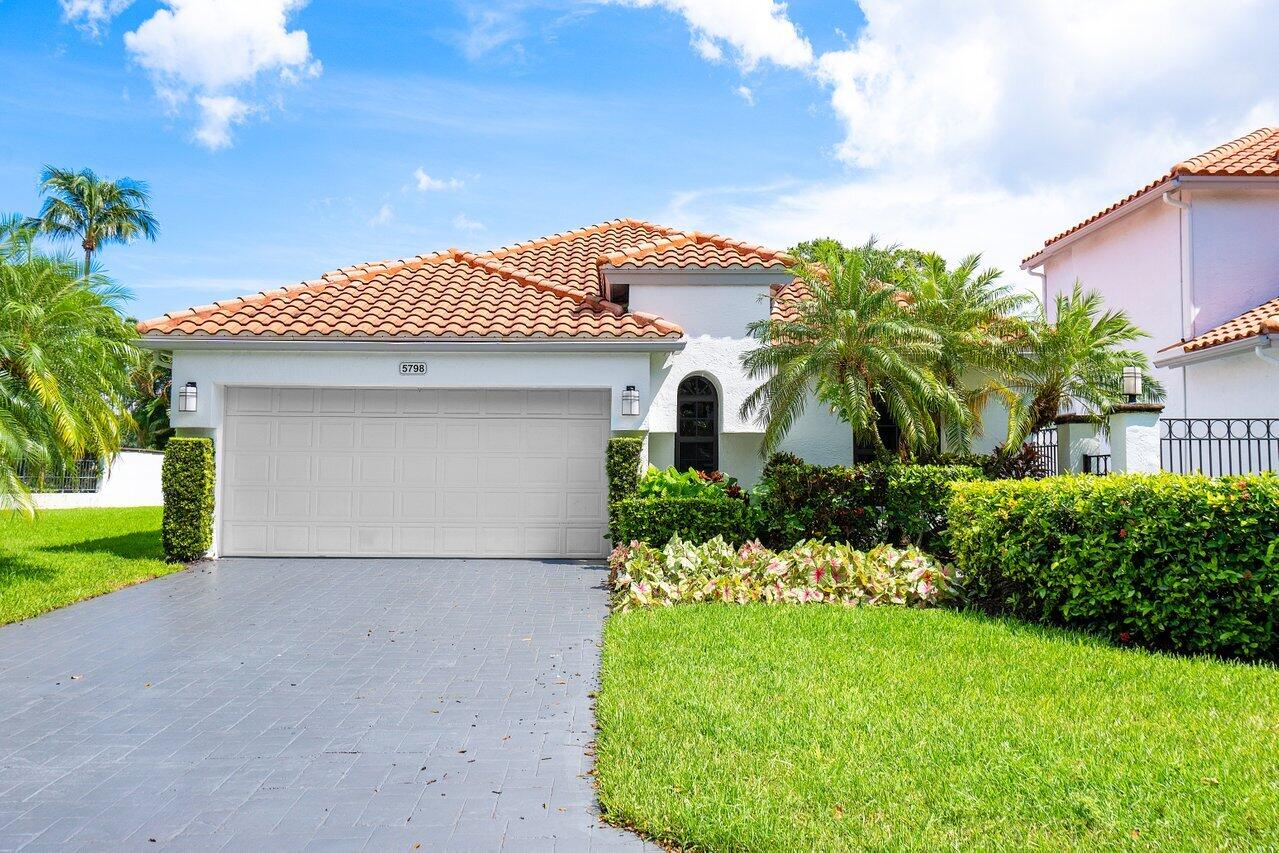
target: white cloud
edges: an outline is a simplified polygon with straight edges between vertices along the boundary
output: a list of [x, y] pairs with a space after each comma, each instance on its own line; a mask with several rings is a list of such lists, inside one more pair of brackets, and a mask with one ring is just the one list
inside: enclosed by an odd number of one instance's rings
[[1019, 281], [1031, 281], [1015, 267], [1045, 239], [1157, 177], [1173, 163], [1279, 118], [1274, 82], [1279, 76], [1279, 7], [1264, 0], [1243, 0], [1214, 6], [1210, 14], [1198, 0], [1169, 0], [1157, 8], [1141, 0], [1054, 0], [1014, 4], [999, 0], [944, 5], [926, 0], [860, 0], [867, 23], [846, 48], [825, 53], [801, 68], [828, 90], [832, 110], [844, 129], [842, 141], [829, 153], [843, 168], [831, 177], [780, 192], [690, 192], [675, 199], [668, 213], [678, 222], [782, 245], [824, 234], [858, 242], [869, 235], [957, 255], [978, 251]]
[[96, 38], [109, 23], [132, 4], [133, 0], [59, 0], [64, 21], [71, 24], [86, 33]]
[[755, 99], [753, 90], [747, 86], [742, 85], [736, 88], [735, 92], [740, 97], [750, 106], [755, 106]]
[[293, 83], [320, 73], [320, 63], [311, 56], [306, 31], [288, 29], [288, 16], [303, 7], [306, 0], [164, 0], [165, 6], [123, 38], [133, 60], [150, 72], [159, 95], [175, 112], [194, 95], [202, 113], [201, 125], [195, 134], [196, 140], [214, 149], [230, 144], [229, 127], [242, 121], [257, 108], [245, 99], [246, 93], [261, 82]]
[[458, 213], [453, 220], [453, 227], [461, 231], [474, 232], [485, 230], [486, 225], [470, 218], [465, 213]]
[[802, 69], [809, 67], [814, 59], [811, 45], [787, 15], [787, 4], [774, 0], [611, 0], [624, 5], [642, 8], [657, 6], [683, 16], [691, 31], [694, 48], [705, 58], [711, 61], [722, 60], [725, 46], [732, 50], [742, 68], [748, 71], [764, 60], [783, 67]]
[[223, 95], [221, 96], [198, 96], [196, 100], [201, 114], [201, 120], [194, 133], [195, 139], [212, 151], [227, 147], [231, 144], [230, 128], [234, 125], [243, 123], [252, 110], [250, 106], [234, 96]]
[[369, 219], [368, 224], [371, 227], [379, 227], [388, 225], [394, 221], [394, 211], [390, 204], [383, 203], [375, 215]]
[[457, 190], [464, 186], [464, 182], [456, 177], [447, 179], [435, 178], [426, 173], [423, 168], [419, 167], [413, 172], [417, 190], [424, 192]]

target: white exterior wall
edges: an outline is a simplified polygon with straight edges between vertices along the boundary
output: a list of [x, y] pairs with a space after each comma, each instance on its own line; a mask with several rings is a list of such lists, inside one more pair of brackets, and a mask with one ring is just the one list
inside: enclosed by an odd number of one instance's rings
[[[651, 464], [664, 468], [674, 464], [674, 456], [678, 387], [685, 378], [696, 373], [708, 377], [715, 384], [720, 398], [720, 468], [749, 487], [758, 480], [764, 461], [760, 453], [763, 427], [758, 421], [741, 418], [740, 407], [761, 381], [749, 377], [741, 366], [741, 357], [757, 344], [746, 332], [749, 324], [769, 316], [772, 311], [768, 284], [674, 284], [655, 282], [630, 284], [630, 310], [653, 313], [681, 324], [689, 337], [684, 351], [653, 355], [649, 386], [655, 390], [643, 427], [650, 432], [649, 451]], [[781, 446], [816, 464], [852, 464], [852, 447], [848, 426], [812, 400]]]
[[[1212, 360], [1189, 365], [1184, 368], [1187, 378], [1187, 408], [1191, 417], [1248, 418], [1279, 417], [1279, 405], [1274, 390], [1279, 388], [1279, 365], [1262, 361], [1251, 349]], [[1267, 351], [1274, 356], [1279, 356], [1279, 350], [1272, 347]]]
[[109, 507], [159, 506], [163, 504], [161, 481], [162, 452], [124, 450], [115, 458], [96, 492], [74, 493], [45, 493], [32, 495], [38, 509]]

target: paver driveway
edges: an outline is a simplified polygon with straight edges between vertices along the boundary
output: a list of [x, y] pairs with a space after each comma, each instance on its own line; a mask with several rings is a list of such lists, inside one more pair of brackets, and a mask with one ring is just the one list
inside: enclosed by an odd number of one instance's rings
[[412, 560], [263, 560], [227, 559], [63, 609], [27, 622], [0, 628], [0, 846], [245, 848], [421, 849], [587, 849], [642, 845], [632, 835], [597, 824], [586, 749], [593, 736], [590, 695], [597, 675], [601, 623], [606, 609], [603, 567], [560, 562]]

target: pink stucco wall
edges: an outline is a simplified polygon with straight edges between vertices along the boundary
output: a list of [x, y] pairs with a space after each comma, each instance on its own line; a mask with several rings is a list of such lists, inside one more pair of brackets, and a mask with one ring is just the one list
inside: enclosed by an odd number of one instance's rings
[[[1048, 260], [1044, 267], [1050, 318], [1053, 300], [1058, 293], [1068, 292], [1078, 280], [1086, 290], [1100, 291], [1108, 307], [1126, 311], [1135, 323], [1151, 335], [1137, 345], [1153, 361], [1158, 350], [1182, 338], [1182, 306], [1180, 292], [1181, 248], [1181, 223], [1178, 209], [1157, 201], [1078, 240]], [[1156, 369], [1155, 373], [1167, 390], [1166, 412], [1179, 417], [1184, 409], [1184, 389], [1180, 370]]]

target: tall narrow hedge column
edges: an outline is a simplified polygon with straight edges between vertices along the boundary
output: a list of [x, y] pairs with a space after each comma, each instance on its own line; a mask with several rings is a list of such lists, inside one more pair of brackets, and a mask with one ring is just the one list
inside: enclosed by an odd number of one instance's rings
[[1082, 473], [1084, 456], [1101, 452], [1098, 437], [1098, 424], [1093, 416], [1080, 414], [1063, 414], [1058, 416], [1055, 422], [1057, 427], [1058, 473]]
[[188, 437], [171, 438], [166, 447], [162, 470], [163, 512], [162, 532], [165, 557], [172, 562], [190, 562], [205, 556], [212, 546], [215, 471], [213, 442], [208, 438]]
[[1116, 406], [1110, 416], [1111, 472], [1144, 473], [1157, 473], [1161, 471], [1159, 421], [1163, 406], [1157, 403], [1132, 403]]

